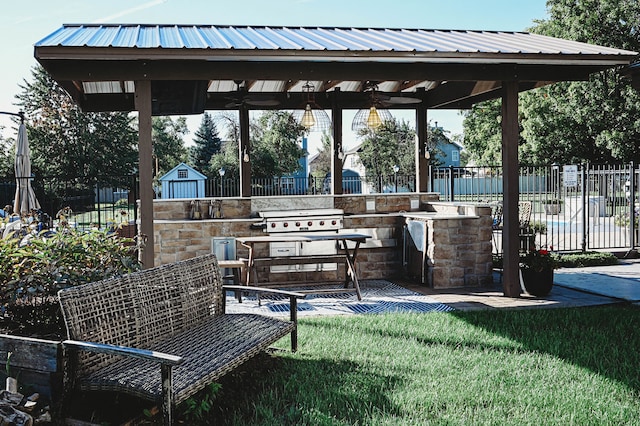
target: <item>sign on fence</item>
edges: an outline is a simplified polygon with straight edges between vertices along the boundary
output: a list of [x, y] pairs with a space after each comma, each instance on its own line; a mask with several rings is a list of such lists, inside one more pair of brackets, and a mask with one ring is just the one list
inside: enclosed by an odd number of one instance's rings
[[563, 165], [564, 181], [564, 187], [576, 187], [578, 184], [578, 169], [577, 165]]

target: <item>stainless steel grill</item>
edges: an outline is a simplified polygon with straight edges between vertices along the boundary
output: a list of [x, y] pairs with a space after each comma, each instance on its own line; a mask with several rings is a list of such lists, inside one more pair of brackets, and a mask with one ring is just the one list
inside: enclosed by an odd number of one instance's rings
[[309, 209], [311, 210], [287, 211], [266, 211], [258, 213], [264, 219], [262, 228], [265, 233], [313, 232], [323, 231], [338, 232], [343, 226], [344, 211], [340, 209]]
[[[340, 209], [311, 209], [307, 210], [269, 211], [260, 212], [259, 216], [263, 218], [263, 222], [260, 226], [265, 233], [273, 234], [306, 233], [336, 233], [343, 228], [344, 211]], [[270, 255], [275, 257], [288, 256], [308, 256], [337, 254], [337, 249], [335, 241], [315, 241], [302, 243], [275, 242], [270, 244]], [[281, 265], [269, 267], [272, 273], [282, 272], [327, 271], [337, 269], [337, 263], [324, 263], [320, 264]]]

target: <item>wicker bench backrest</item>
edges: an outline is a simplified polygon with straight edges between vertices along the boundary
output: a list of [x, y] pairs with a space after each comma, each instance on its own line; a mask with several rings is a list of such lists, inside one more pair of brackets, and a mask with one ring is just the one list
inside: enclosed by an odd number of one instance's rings
[[[191, 326], [207, 316], [222, 314], [222, 281], [215, 255], [211, 254], [116, 277], [59, 291], [59, 297], [69, 339], [112, 344], [146, 349], [156, 341], [166, 338]], [[82, 353], [79, 364], [81, 374], [92, 372], [114, 361], [113, 357], [100, 354]]]

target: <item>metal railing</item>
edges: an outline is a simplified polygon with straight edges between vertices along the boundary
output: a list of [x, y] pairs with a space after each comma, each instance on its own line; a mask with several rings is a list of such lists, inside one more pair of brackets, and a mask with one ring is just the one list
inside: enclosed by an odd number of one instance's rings
[[[537, 245], [551, 247], [560, 251], [575, 251], [597, 249], [631, 249], [638, 246], [640, 198], [638, 191], [640, 171], [633, 163], [614, 165], [555, 165], [520, 168], [519, 187], [519, 200], [532, 201], [532, 212], [529, 224]], [[105, 176], [89, 181], [83, 178], [34, 177], [31, 181], [43, 211], [55, 219], [58, 211], [67, 205], [74, 211], [72, 220], [80, 229], [137, 220], [138, 176], [124, 176]], [[438, 192], [442, 201], [461, 201], [499, 204], [503, 201], [502, 167], [432, 167], [429, 173], [429, 191]], [[252, 179], [252, 196], [289, 196], [331, 193], [331, 177], [318, 178], [310, 177], [292, 178]], [[415, 192], [415, 176], [395, 174], [379, 176], [343, 176], [343, 193], [361, 194]], [[204, 194], [191, 198], [210, 197], [231, 197], [239, 195], [239, 179], [215, 176], [206, 180]], [[0, 179], [0, 208], [6, 204], [12, 204], [16, 186], [15, 178]], [[494, 247], [500, 253], [501, 247]]]
[[[117, 226], [125, 223], [135, 223], [137, 219], [137, 210], [136, 203], [139, 191], [138, 175], [126, 175], [124, 176], [103, 176], [93, 179], [87, 179], [81, 176], [67, 177], [55, 177], [35, 176], [31, 178], [31, 183], [40, 206], [39, 216], [50, 226], [55, 226], [57, 217], [63, 214], [70, 225], [79, 229], [102, 228]], [[0, 208], [6, 205], [13, 205], [16, 187], [16, 178], [7, 177], [0, 180]]]

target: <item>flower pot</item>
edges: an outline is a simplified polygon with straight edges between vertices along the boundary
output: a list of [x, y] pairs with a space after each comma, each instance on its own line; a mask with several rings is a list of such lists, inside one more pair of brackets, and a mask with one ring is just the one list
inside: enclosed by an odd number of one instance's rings
[[546, 203], [543, 206], [546, 214], [549, 215], [556, 215], [560, 213], [561, 212], [561, 208], [560, 204], [556, 204]]
[[552, 288], [553, 285], [554, 269], [544, 269], [540, 271], [529, 269], [522, 269], [521, 272], [525, 289], [529, 294], [540, 297], [548, 295]]

